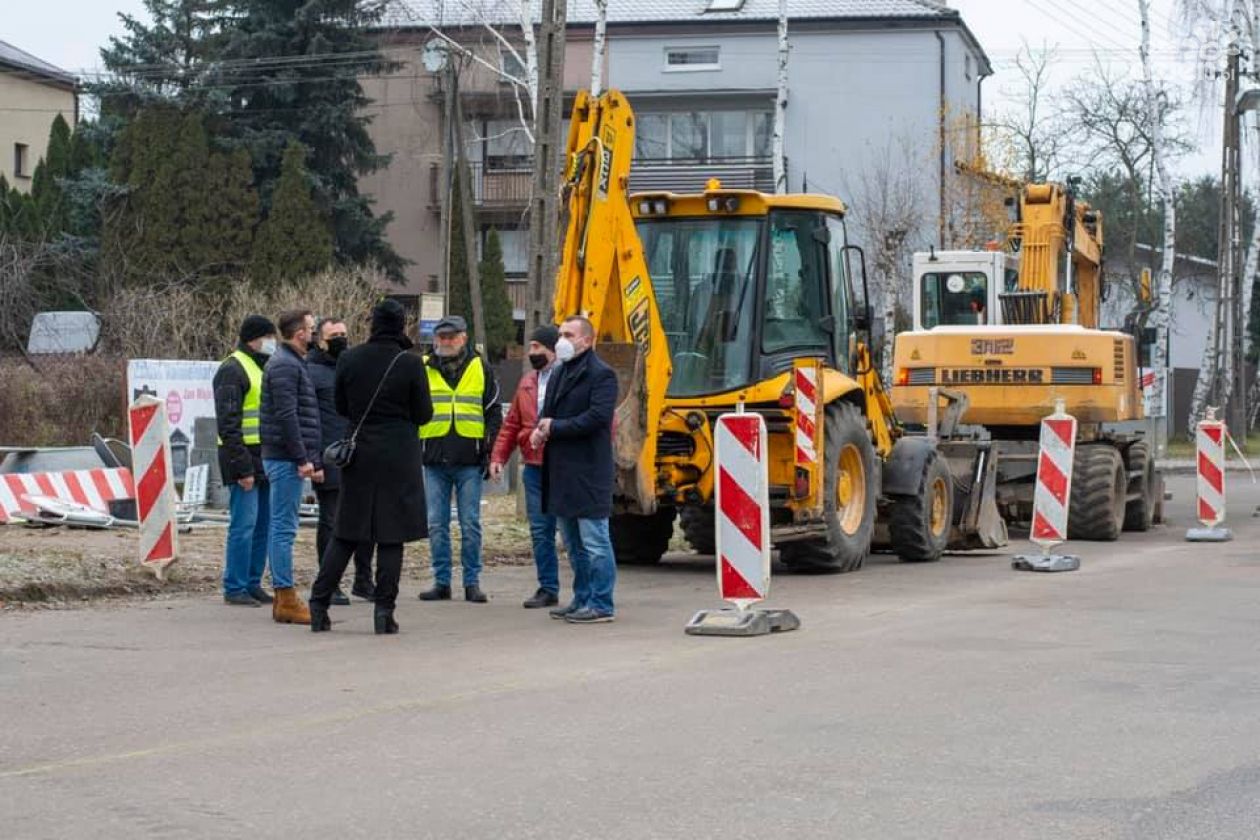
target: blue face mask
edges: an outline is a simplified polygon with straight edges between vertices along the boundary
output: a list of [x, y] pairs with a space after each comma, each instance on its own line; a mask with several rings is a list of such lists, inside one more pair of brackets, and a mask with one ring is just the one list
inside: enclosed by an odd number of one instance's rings
[[260, 349], [261, 353], [269, 356], [275, 354], [277, 347], [277, 342], [275, 338], [267, 338], [263, 340]]

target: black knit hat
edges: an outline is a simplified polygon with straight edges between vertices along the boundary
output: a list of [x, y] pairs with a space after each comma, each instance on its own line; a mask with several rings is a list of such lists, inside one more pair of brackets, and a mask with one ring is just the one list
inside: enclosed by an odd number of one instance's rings
[[265, 336], [275, 335], [277, 331], [275, 325], [263, 315], [251, 314], [244, 319], [239, 330], [239, 337], [242, 343], [246, 343]]
[[394, 299], [386, 298], [374, 307], [371, 317], [371, 334], [376, 335], [381, 334], [402, 335], [406, 325], [406, 313], [404, 307]]
[[549, 350], [554, 350], [559, 337], [559, 332], [556, 326], [543, 324], [536, 328], [530, 336], [530, 341], [535, 341], [542, 345]]

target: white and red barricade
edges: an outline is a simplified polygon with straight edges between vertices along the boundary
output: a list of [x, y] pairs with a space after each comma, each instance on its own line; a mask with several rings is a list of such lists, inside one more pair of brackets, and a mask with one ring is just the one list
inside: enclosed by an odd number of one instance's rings
[[749, 609], [750, 605], [766, 599], [770, 586], [771, 538], [769, 520], [769, 482], [767, 433], [764, 417], [742, 411], [718, 417], [713, 431], [716, 468], [715, 499], [716, 572], [719, 596], [734, 605], [735, 609], [703, 610], [695, 614], [684, 630], [691, 635], [751, 636], [796, 629], [801, 623], [790, 610]]
[[767, 597], [770, 579], [770, 556], [767, 440], [764, 418], [758, 414], [727, 414], [719, 417], [716, 426], [715, 443], [717, 467], [716, 498], [716, 541], [719, 596], [742, 609]]
[[1232, 536], [1230, 529], [1222, 527], [1226, 517], [1225, 473], [1226, 469], [1225, 448], [1228, 432], [1224, 422], [1216, 418], [1215, 409], [1208, 407], [1206, 417], [1196, 425], [1196, 513], [1203, 527], [1187, 529], [1186, 539], [1190, 541], [1218, 542], [1231, 540]]
[[808, 497], [816, 499], [820, 513], [822, 497], [822, 472], [821, 467], [823, 406], [821, 396], [821, 363], [817, 358], [796, 359], [793, 368], [793, 424], [796, 477], [795, 495], [799, 499]]
[[142, 565], [153, 570], [159, 579], [163, 579], [165, 569], [177, 559], [176, 512], [176, 498], [170, 452], [165, 402], [145, 394], [131, 404], [128, 414], [133, 466], [136, 479], [136, 499], [139, 524], [139, 558]]
[[88, 507], [103, 514], [109, 514], [109, 502], [130, 500], [136, 496], [130, 470], [123, 468], [101, 468], [97, 469], [26, 473], [13, 473], [0, 475], [0, 524], [18, 516], [30, 516], [36, 513], [36, 505], [29, 500], [33, 497], [51, 498]]
[[1198, 423], [1196, 431], [1196, 462], [1197, 517], [1204, 526], [1210, 528], [1218, 525], [1225, 520], [1226, 497], [1225, 492], [1225, 438], [1226, 432], [1224, 422], [1210, 417]]
[[1055, 413], [1044, 418], [1041, 424], [1032, 520], [1029, 539], [1042, 548], [1042, 555], [1017, 555], [1011, 564], [1015, 569], [1037, 571], [1070, 571], [1079, 568], [1079, 558], [1073, 555], [1052, 554], [1052, 548], [1067, 541], [1073, 466], [1077, 432], [1077, 420], [1065, 412], [1063, 400], [1057, 400]]

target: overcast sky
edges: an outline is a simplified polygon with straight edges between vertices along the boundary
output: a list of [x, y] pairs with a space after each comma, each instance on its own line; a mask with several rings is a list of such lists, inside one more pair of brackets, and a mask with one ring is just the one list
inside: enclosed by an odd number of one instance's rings
[[[1058, 45], [1059, 53], [1054, 75], [1055, 84], [1063, 84], [1088, 67], [1095, 51], [1105, 60], [1139, 75], [1137, 0], [952, 0], [994, 63], [996, 74], [984, 82], [985, 112], [1002, 108], [1018, 83], [1012, 60], [1022, 43]], [[123, 32], [117, 12], [144, 16], [142, 0], [40, 0], [36, 2], [7, 2], [0, 38], [73, 73], [100, 69], [99, 49], [110, 36]], [[1177, 0], [1151, 0], [1153, 22], [1153, 53], [1156, 58], [1156, 74], [1189, 94], [1199, 69], [1197, 49], [1178, 34], [1186, 30], [1175, 11]], [[1220, 106], [1201, 97], [1187, 115], [1201, 148], [1180, 162], [1178, 169], [1185, 176], [1219, 172]]]

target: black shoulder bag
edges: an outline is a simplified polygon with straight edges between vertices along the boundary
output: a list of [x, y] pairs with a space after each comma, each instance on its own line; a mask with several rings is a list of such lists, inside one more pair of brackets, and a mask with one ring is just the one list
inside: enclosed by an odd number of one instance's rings
[[343, 468], [349, 466], [353, 459], [357, 444], [357, 436], [364, 422], [370, 413], [386, 379], [396, 363], [407, 351], [403, 351], [393, 358], [381, 378], [353, 433], [348, 437], [335, 441], [326, 448], [323, 454], [323, 462], [337, 468]]

